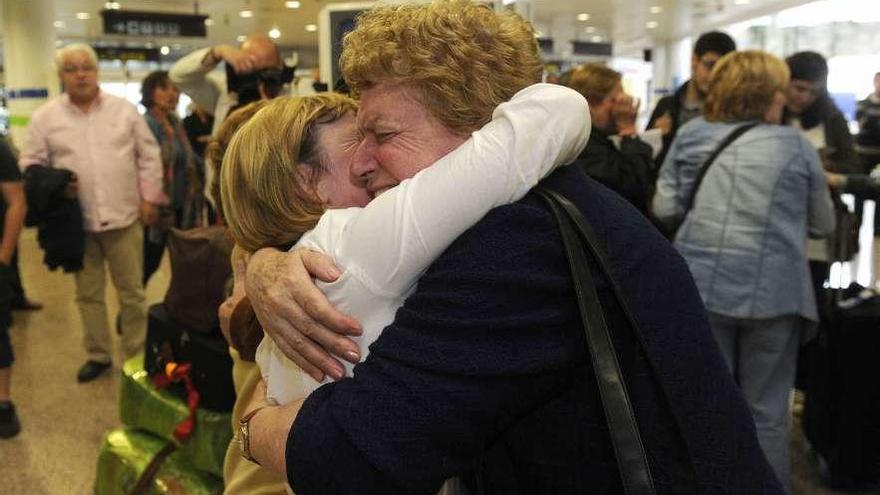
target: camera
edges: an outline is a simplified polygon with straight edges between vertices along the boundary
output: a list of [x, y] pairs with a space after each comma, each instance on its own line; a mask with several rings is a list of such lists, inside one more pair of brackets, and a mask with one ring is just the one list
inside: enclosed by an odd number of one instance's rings
[[269, 68], [246, 74], [237, 74], [230, 64], [226, 64], [227, 88], [229, 92], [234, 92], [238, 97], [238, 106], [242, 106], [260, 99], [259, 87], [262, 85], [264, 91], [271, 98], [278, 97], [285, 83], [290, 83], [293, 79], [295, 67]]

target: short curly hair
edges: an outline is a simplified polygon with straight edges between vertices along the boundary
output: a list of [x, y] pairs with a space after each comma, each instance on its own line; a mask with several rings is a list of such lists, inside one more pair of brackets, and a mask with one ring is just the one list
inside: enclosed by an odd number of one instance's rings
[[776, 92], [784, 92], [789, 84], [790, 77], [787, 65], [779, 58], [769, 53], [757, 50], [730, 52], [719, 60], [712, 71], [709, 90], [703, 109], [704, 118], [708, 121], [732, 122], [750, 120], [762, 120], [773, 101]]
[[[264, 247], [290, 245], [315, 226], [325, 210], [325, 205], [317, 192], [317, 184], [321, 174], [331, 166], [319, 144], [321, 126], [335, 121], [350, 113], [355, 114], [358, 106], [352, 98], [332, 93], [323, 93], [318, 95], [295, 97], [279, 97], [269, 102], [235, 132], [223, 157], [221, 172], [221, 196], [228, 227], [235, 243], [250, 253]], [[304, 165], [307, 172], [301, 170], [299, 165]]]
[[344, 38], [340, 65], [343, 75], [355, 94], [381, 83], [401, 84], [417, 89], [422, 102], [434, 117], [456, 133], [464, 135], [478, 129], [491, 120], [493, 110], [525, 87], [540, 81], [543, 69], [533, 28], [517, 14], [507, 11], [499, 13], [484, 5], [476, 4], [468, 0], [436, 0], [432, 3], [377, 7], [360, 15], [355, 29]]

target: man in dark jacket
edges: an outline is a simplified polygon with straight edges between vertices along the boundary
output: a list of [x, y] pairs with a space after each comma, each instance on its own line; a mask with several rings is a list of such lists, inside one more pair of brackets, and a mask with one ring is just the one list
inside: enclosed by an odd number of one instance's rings
[[833, 101], [827, 87], [829, 71], [826, 59], [821, 54], [811, 51], [802, 51], [785, 58], [791, 74], [791, 79], [786, 96], [786, 106], [783, 116], [783, 123], [799, 129], [817, 150], [822, 158], [825, 169], [830, 172], [856, 174], [862, 172], [853, 137], [850, 132], [846, 118]]
[[720, 58], [736, 49], [735, 41], [724, 32], [712, 31], [701, 35], [695, 43], [691, 61], [692, 78], [681, 86], [673, 95], [664, 97], [659, 100], [646, 128], [660, 128], [663, 133], [663, 147], [657, 158], [658, 165], [662, 163], [671, 144], [679, 128], [693, 118], [701, 114], [702, 104], [708, 91], [711, 72], [715, 64]]
[[[635, 125], [638, 108], [633, 102], [633, 98], [622, 91], [621, 74], [601, 64], [587, 64], [573, 71], [568, 85], [587, 98], [591, 116], [592, 130], [588, 144], [578, 159], [578, 165], [591, 177], [624, 197], [640, 211], [647, 215], [656, 177], [652, 147], [638, 137]], [[618, 139], [619, 145], [611, 139]]]

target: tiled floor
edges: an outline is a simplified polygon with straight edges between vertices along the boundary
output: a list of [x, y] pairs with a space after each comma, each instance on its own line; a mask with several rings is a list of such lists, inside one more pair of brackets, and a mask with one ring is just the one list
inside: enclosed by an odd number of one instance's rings
[[[30, 229], [24, 233], [21, 243], [21, 268], [29, 296], [45, 304], [46, 308], [41, 312], [16, 314], [12, 337], [17, 359], [14, 370], [13, 394], [22, 419], [23, 431], [17, 438], [0, 442], [0, 495], [84, 495], [92, 493], [97, 453], [105, 432], [119, 424], [116, 403], [118, 380], [118, 362], [115, 370], [88, 384], [78, 384], [75, 379], [76, 371], [85, 359], [81, 344], [80, 324], [73, 297], [74, 283], [71, 275], [47, 271], [41, 263], [41, 254], [36, 245], [35, 233]], [[805, 461], [803, 440], [796, 427], [793, 445], [795, 493], [801, 495], [833, 495], [837, 493], [820, 487], [816, 470]], [[153, 278], [147, 290], [148, 302], [160, 301], [168, 284], [169, 271], [166, 257], [160, 270]], [[115, 293], [108, 291], [111, 318], [116, 312]]]
[[[81, 326], [74, 300], [74, 276], [58, 272], [49, 272], [42, 264], [42, 254], [37, 247], [34, 230], [23, 232], [20, 249], [22, 275], [28, 296], [45, 304], [45, 310], [31, 313], [16, 313], [11, 335], [17, 360], [13, 368], [13, 397], [22, 421], [22, 432], [16, 439], [0, 441], [0, 495], [83, 495], [92, 493], [97, 454], [105, 432], [119, 424], [116, 404], [119, 362], [117, 358], [114, 370], [88, 384], [77, 384], [75, 374], [86, 358], [81, 343]], [[160, 301], [167, 287], [169, 270], [166, 256], [160, 271], [155, 274], [148, 287], [148, 302]], [[117, 305], [115, 292], [108, 280], [107, 299], [111, 318], [115, 317]]]

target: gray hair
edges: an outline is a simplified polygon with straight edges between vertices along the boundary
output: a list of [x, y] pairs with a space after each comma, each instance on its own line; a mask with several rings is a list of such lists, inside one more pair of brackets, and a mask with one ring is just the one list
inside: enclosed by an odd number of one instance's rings
[[98, 66], [98, 57], [94, 49], [89, 45], [82, 43], [75, 43], [63, 47], [56, 51], [55, 58], [55, 63], [58, 70], [60, 71], [63, 67], [66, 58], [70, 55], [76, 52], [85, 53], [96, 67]]

